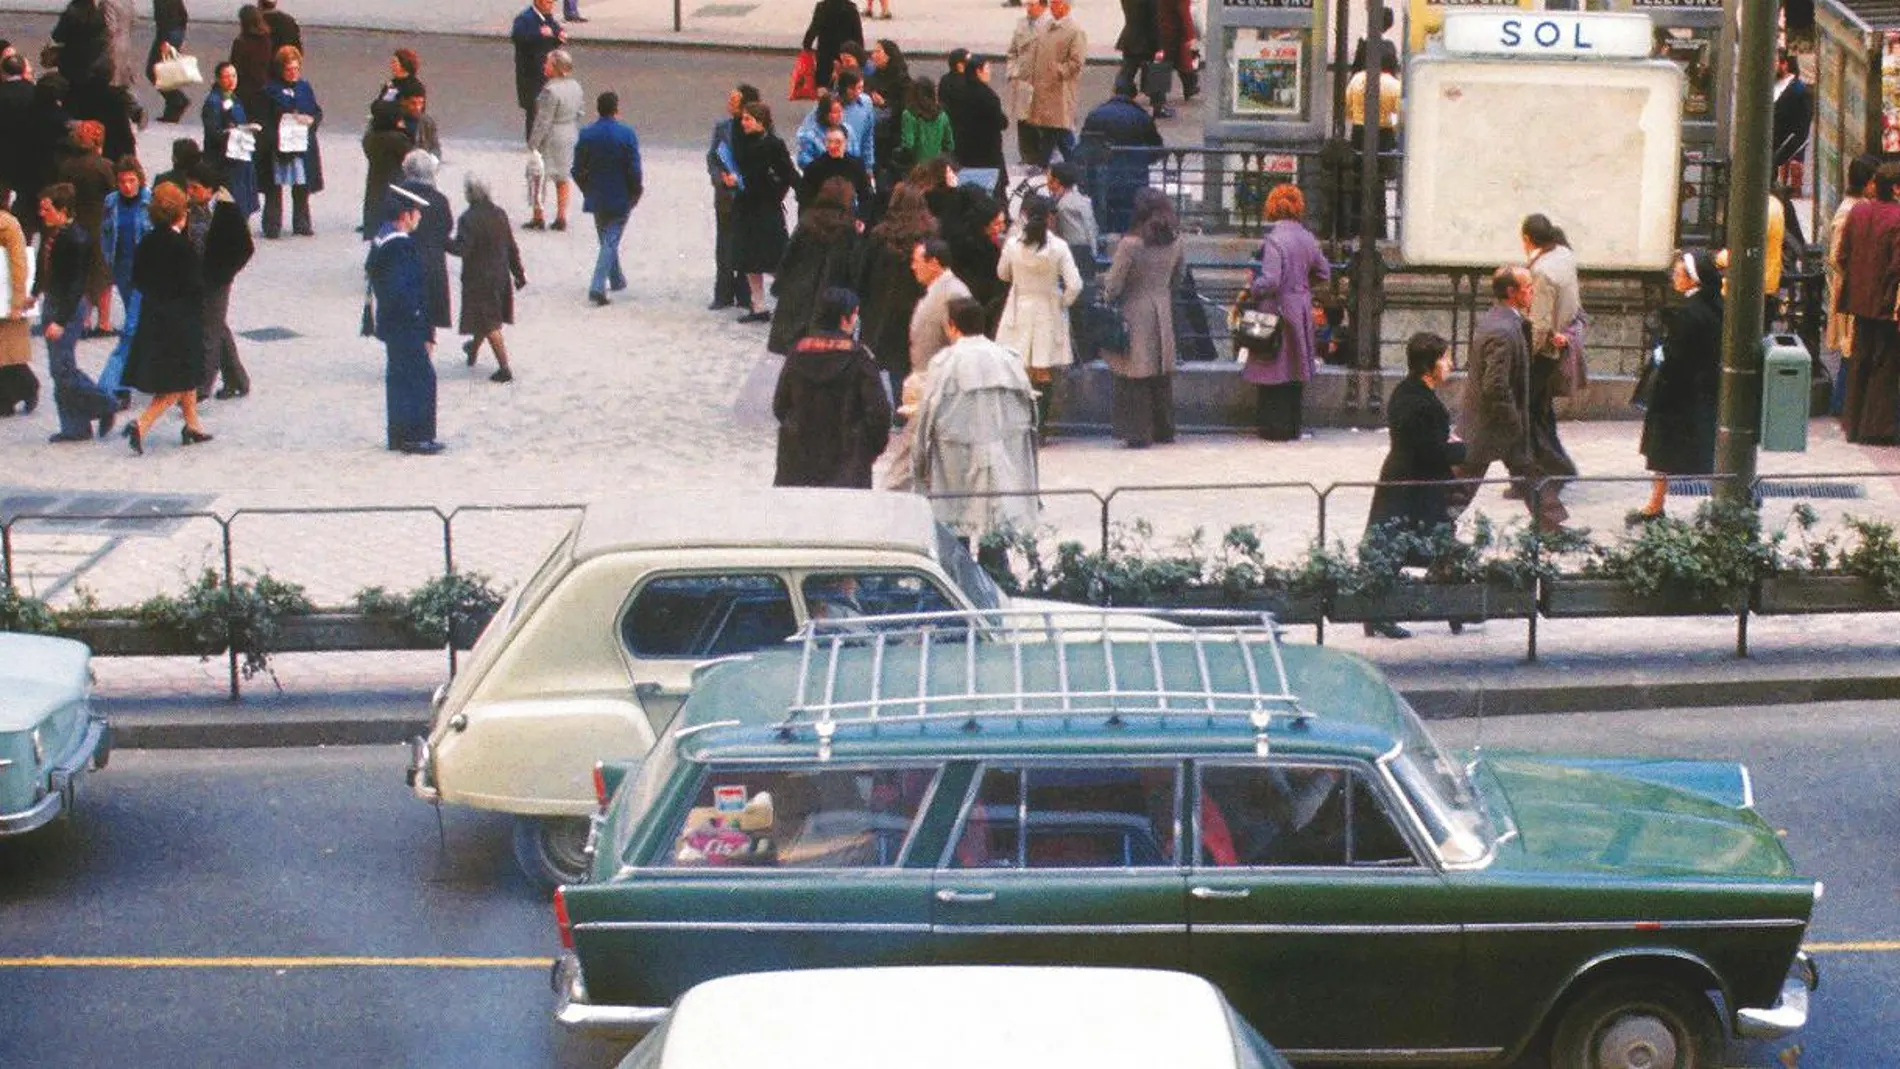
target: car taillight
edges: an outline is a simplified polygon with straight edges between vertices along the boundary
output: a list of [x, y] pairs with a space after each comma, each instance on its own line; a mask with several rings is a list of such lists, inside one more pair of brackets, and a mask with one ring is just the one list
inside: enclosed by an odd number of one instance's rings
[[604, 772], [604, 765], [598, 761], [593, 768], [592, 777], [599, 812], [604, 814], [608, 808], [609, 798]]
[[562, 947], [566, 950], [573, 950], [572, 927], [564, 897], [564, 889], [557, 888], [553, 897], [553, 905]]

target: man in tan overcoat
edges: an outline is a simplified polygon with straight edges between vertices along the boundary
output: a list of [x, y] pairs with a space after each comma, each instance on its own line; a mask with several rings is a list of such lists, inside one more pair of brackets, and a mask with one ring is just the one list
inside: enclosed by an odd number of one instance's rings
[[1034, 164], [1046, 167], [1051, 150], [1059, 151], [1064, 160], [1074, 160], [1078, 114], [1078, 84], [1087, 56], [1087, 35], [1071, 17], [1072, 6], [1069, 0], [1050, 0], [1051, 23], [1035, 42], [1029, 73], [1031, 92], [1028, 123], [1037, 128], [1040, 144]]
[[40, 383], [31, 369], [30, 325], [26, 317], [32, 305], [27, 283], [27, 245], [20, 222], [8, 211], [10, 192], [0, 188], [0, 260], [4, 260], [6, 285], [0, 296], [0, 416], [12, 416], [20, 407], [29, 414], [37, 406]]
[[1026, 162], [1047, 157], [1040, 151], [1037, 130], [1030, 122], [1030, 106], [1033, 94], [1030, 79], [1035, 53], [1035, 48], [1048, 24], [1048, 0], [1026, 0], [1024, 18], [1015, 25], [1005, 58], [1009, 93], [1009, 118], [1016, 123], [1019, 157]]

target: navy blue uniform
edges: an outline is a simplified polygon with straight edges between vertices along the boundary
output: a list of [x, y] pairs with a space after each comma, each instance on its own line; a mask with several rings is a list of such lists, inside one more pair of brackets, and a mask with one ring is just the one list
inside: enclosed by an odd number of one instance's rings
[[436, 440], [436, 377], [427, 347], [434, 339], [428, 316], [423, 266], [414, 241], [392, 225], [387, 225], [372, 244], [366, 265], [375, 301], [375, 334], [386, 346], [387, 445], [391, 450]]

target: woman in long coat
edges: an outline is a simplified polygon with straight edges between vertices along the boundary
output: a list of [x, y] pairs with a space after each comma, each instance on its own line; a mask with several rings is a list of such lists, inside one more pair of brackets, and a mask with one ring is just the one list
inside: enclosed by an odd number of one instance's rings
[[502, 327], [513, 322], [513, 292], [528, 283], [506, 211], [493, 202], [491, 191], [483, 180], [471, 174], [465, 178], [465, 194], [469, 205], [458, 221], [456, 232], [447, 250], [461, 258], [462, 302], [458, 330], [471, 339], [462, 347], [470, 367], [476, 363], [482, 343], [487, 342], [500, 368], [489, 379], [502, 384], [513, 380]]
[[372, 241], [380, 228], [389, 186], [403, 181], [402, 159], [415, 148], [410, 137], [400, 129], [400, 112], [396, 105], [379, 101], [371, 106], [369, 128], [362, 137], [362, 148], [367, 164], [367, 173], [361, 213], [361, 229], [363, 240]]
[[1631, 516], [1638, 522], [1662, 516], [1670, 475], [1701, 475], [1713, 472], [1719, 388], [1722, 327], [1722, 281], [1712, 254], [1699, 250], [1682, 255], [1672, 269], [1672, 285], [1683, 300], [1663, 313], [1663, 359], [1645, 417], [1640, 447], [1649, 470], [1657, 474], [1648, 503]]
[[1465, 444], [1452, 440], [1450, 415], [1435, 391], [1452, 373], [1447, 341], [1434, 333], [1415, 333], [1407, 344], [1408, 375], [1394, 388], [1387, 405], [1388, 451], [1379, 472], [1380, 485], [1374, 489], [1367, 525], [1367, 534], [1384, 527], [1424, 536], [1451, 522], [1451, 494], [1445, 485], [1387, 485], [1404, 482], [1444, 482], [1454, 479], [1453, 466], [1464, 461]]
[[733, 210], [734, 254], [735, 269], [748, 277], [747, 309], [740, 322], [768, 322], [772, 314], [763, 308], [765, 294], [763, 276], [777, 270], [789, 244], [782, 202], [798, 181], [786, 144], [773, 132], [771, 110], [762, 102], [747, 103], [740, 116], [740, 134], [735, 138], [734, 153], [741, 187], [735, 194]]
[[[292, 233], [301, 236], [314, 236], [308, 197], [324, 189], [318, 133], [324, 113], [309, 82], [303, 78], [302, 52], [288, 45], [278, 49], [274, 57], [274, 77], [265, 89], [260, 144], [260, 158], [268, 157], [271, 167], [265, 175], [263, 234], [267, 238], [278, 238], [282, 230], [282, 188], [290, 186], [292, 199]], [[288, 153], [277, 151], [285, 124], [295, 122], [307, 125], [307, 148], [301, 152]]]
[[1113, 376], [1112, 420], [1114, 433], [1133, 449], [1172, 441], [1175, 434], [1172, 407], [1172, 378], [1176, 364], [1176, 335], [1172, 317], [1173, 295], [1184, 281], [1185, 257], [1171, 200], [1157, 189], [1143, 188], [1134, 198], [1130, 227], [1117, 244], [1109, 271], [1103, 281], [1104, 298], [1117, 306], [1128, 329], [1130, 343], [1126, 353], [1104, 351], [1103, 357]]
[[[1583, 312], [1577, 262], [1562, 230], [1539, 212], [1526, 217], [1521, 224], [1521, 238], [1535, 286], [1532, 309], [1527, 317], [1531, 326], [1531, 389], [1529, 401], [1534, 458], [1543, 474], [1574, 476], [1578, 470], [1560, 439], [1553, 403], [1556, 396], [1568, 396], [1571, 387], [1585, 385], [1585, 368], [1568, 347], [1569, 336]], [[1569, 381], [1574, 370], [1576, 382]], [[1565, 344], [1556, 343], [1561, 335]]]
[[77, 151], [60, 165], [58, 180], [71, 184], [75, 193], [74, 222], [87, 237], [90, 256], [86, 292], [93, 306], [97, 326], [88, 336], [111, 333], [111, 294], [113, 281], [111, 266], [104, 257], [103, 226], [106, 197], [116, 188], [116, 173], [113, 164], [102, 155], [105, 131], [102, 124], [90, 119], [75, 124], [70, 142]]
[[1314, 285], [1330, 280], [1330, 265], [1311, 232], [1303, 224], [1305, 199], [1298, 187], [1288, 184], [1276, 187], [1267, 197], [1266, 220], [1272, 224], [1265, 237], [1261, 259], [1250, 288], [1255, 307], [1276, 311], [1282, 317], [1277, 345], [1265, 352], [1249, 348], [1243, 378], [1257, 387], [1256, 414], [1260, 438], [1277, 441], [1299, 440], [1301, 434], [1303, 386], [1316, 372], [1316, 344], [1312, 310]]
[[768, 338], [768, 351], [788, 356], [799, 341], [816, 330], [831, 328], [820, 320], [820, 296], [833, 287], [850, 288], [858, 257], [859, 225], [852, 212], [853, 189], [849, 181], [837, 177], [827, 182], [804, 211], [770, 286], [776, 301]]
[[30, 414], [38, 404], [39, 382], [31, 368], [30, 325], [26, 315], [33, 302], [28, 290], [27, 243], [20, 222], [9, 212], [11, 192], [0, 187], [0, 256], [5, 256], [9, 289], [0, 295], [0, 361], [0, 416], [12, 416], [18, 407]]
[[[228, 58], [237, 73], [236, 93], [243, 110], [255, 121], [262, 121], [267, 106], [265, 91], [271, 79], [274, 54], [270, 29], [260, 10], [253, 4], [244, 4], [238, 11], [240, 33], [233, 41]], [[264, 137], [259, 135], [260, 158], [264, 151]]]
[[204, 349], [203, 310], [205, 290], [201, 262], [185, 234], [186, 194], [167, 183], [154, 190], [151, 199], [152, 230], [140, 243], [134, 267], [134, 282], [140, 294], [138, 324], [123, 378], [124, 384], [152, 396], [150, 404], [126, 430], [133, 452], [141, 454], [153, 425], [173, 403], [180, 406], [183, 419], [182, 444], [191, 445], [212, 440], [198, 420], [197, 393], [204, 376]]
[[249, 125], [252, 121], [238, 93], [238, 74], [235, 65], [227, 61], [218, 64], [213, 77], [213, 83], [201, 107], [204, 157], [215, 165], [223, 176], [226, 189], [246, 220], [258, 210], [256, 173], [252, 162], [232, 160], [229, 156], [228, 145], [233, 128]]
[[[543, 65], [548, 78], [536, 100], [528, 143], [530, 149], [540, 153], [547, 178], [553, 182], [556, 195], [556, 216], [552, 229], [565, 231], [570, 197], [570, 174], [585, 108], [584, 89], [572, 76], [574, 61], [565, 49], [557, 49], [549, 54]], [[538, 200], [526, 228], [539, 229], [546, 224]]]
[[861, 20], [853, 0], [819, 0], [814, 6], [811, 19], [801, 41], [801, 48], [813, 50], [816, 58], [815, 74], [819, 87], [823, 89], [835, 83], [835, 63], [841, 46], [848, 42], [862, 43], [865, 39]]
[[861, 297], [860, 336], [876, 357], [887, 377], [891, 397], [902, 397], [904, 379], [910, 374], [909, 327], [913, 312], [924, 291], [910, 269], [916, 245], [939, 234], [938, 223], [928, 210], [922, 193], [907, 183], [900, 183], [892, 192], [885, 215], [872, 230], [862, 247], [855, 288]]
[[1081, 295], [1082, 279], [1068, 245], [1049, 232], [1054, 203], [1033, 193], [1024, 203], [1024, 229], [1003, 244], [995, 276], [1009, 286], [995, 336], [998, 343], [1022, 356], [1030, 380], [1038, 392], [1038, 426], [1047, 437], [1057, 373], [1074, 363], [1067, 310]]

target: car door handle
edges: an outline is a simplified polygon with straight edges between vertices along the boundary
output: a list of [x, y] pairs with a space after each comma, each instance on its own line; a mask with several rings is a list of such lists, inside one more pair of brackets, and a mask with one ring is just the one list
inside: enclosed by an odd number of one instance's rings
[[990, 891], [972, 892], [949, 889], [940, 889], [934, 895], [940, 902], [949, 903], [986, 903], [995, 901], [995, 893]]
[[635, 682], [633, 689], [636, 698], [642, 700], [652, 699], [661, 695], [663, 688], [659, 682], [647, 681]]
[[1220, 889], [1202, 886], [1198, 886], [1191, 889], [1190, 893], [1192, 897], [1202, 900], [1234, 900], [1245, 899], [1250, 896], [1250, 889]]

